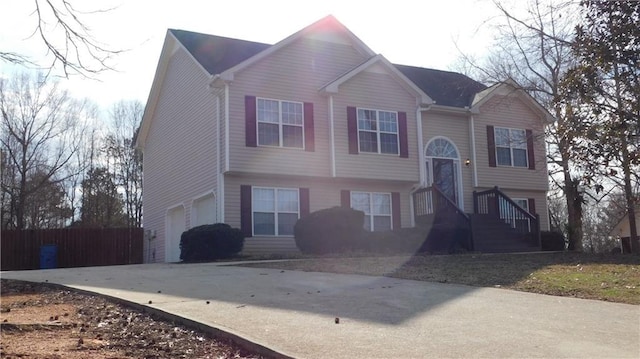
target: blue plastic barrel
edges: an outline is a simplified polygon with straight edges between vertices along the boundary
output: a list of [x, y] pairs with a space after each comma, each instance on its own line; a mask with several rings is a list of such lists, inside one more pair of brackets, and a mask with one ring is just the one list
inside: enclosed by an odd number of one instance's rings
[[50, 269], [57, 268], [57, 253], [58, 249], [57, 245], [45, 245], [40, 247], [40, 269]]

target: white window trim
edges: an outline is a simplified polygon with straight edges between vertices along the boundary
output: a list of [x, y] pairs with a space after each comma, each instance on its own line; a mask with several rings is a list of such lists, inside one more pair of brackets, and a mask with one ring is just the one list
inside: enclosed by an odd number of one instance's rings
[[[305, 134], [304, 102], [276, 99], [260, 97], [256, 97], [256, 142], [258, 146], [263, 147], [281, 148], [290, 149], [301, 150], [305, 150], [306, 141]], [[261, 123], [274, 124], [276, 123], [260, 121], [259, 116], [258, 104], [259, 100], [272, 101], [278, 101], [278, 117], [279, 144], [278, 146], [272, 145], [260, 144], [259, 125]], [[283, 102], [299, 104], [302, 106], [302, 125], [283, 124], [282, 119], [282, 104]], [[283, 126], [296, 126], [302, 128], [302, 146], [298, 147], [284, 146], [283, 144], [284, 140], [283, 135]]]
[[[526, 129], [505, 127], [494, 126], [494, 140], [495, 146], [496, 166], [500, 167], [529, 168], [529, 157], [528, 140], [526, 136]], [[510, 143], [509, 147], [510, 153], [510, 160], [511, 164], [509, 165], [500, 164], [498, 154], [498, 147], [503, 148], [507, 147], [498, 145], [497, 140], [496, 133], [498, 129], [509, 130]], [[524, 132], [525, 143], [524, 148], [516, 147], [511, 146], [511, 131], [513, 130], [520, 131]], [[514, 157], [513, 152], [514, 148], [525, 151], [526, 166], [514, 166]]]
[[[350, 207], [353, 208], [352, 195], [356, 193], [359, 194], [365, 194], [369, 195], [369, 214], [365, 213], [365, 216], [368, 216], [370, 219], [369, 224], [370, 222], [370, 228], [365, 229], [372, 232], [375, 231], [373, 217], [376, 216], [388, 216], [390, 220], [390, 229], [392, 230], [394, 229], [393, 222], [394, 215], [393, 210], [393, 197], [391, 192], [380, 192], [358, 191], [350, 191]], [[385, 195], [389, 195], [389, 205], [390, 203], [389, 215], [383, 214], [376, 214], [372, 213], [373, 207], [373, 202], [372, 198], [374, 194]]]
[[[391, 156], [400, 156], [400, 146], [399, 125], [399, 121], [398, 112], [396, 111], [381, 110], [361, 107], [356, 107], [356, 117], [358, 148], [358, 152], [361, 154], [377, 154]], [[374, 131], [370, 130], [361, 130], [359, 127], [359, 110], [372, 111], [376, 111], [376, 122], [377, 130]], [[359, 135], [360, 131], [369, 132], [375, 132], [377, 140], [377, 152], [372, 152], [362, 151], [360, 145], [360, 137]], [[380, 130], [379, 117], [379, 112], [395, 113], [396, 119], [396, 124], [397, 132], [392, 132], [384, 131]], [[395, 134], [397, 139], [397, 153], [381, 153], [381, 144], [380, 137], [381, 133], [388, 134]]]
[[526, 203], [526, 208], [525, 208], [521, 206], [521, 208], [522, 208], [528, 212], [529, 212], [529, 199], [527, 198], [512, 198], [512, 202], [513, 201], [517, 204], [518, 201], [524, 201], [522, 202]]
[[[278, 211], [278, 196], [277, 194], [278, 190], [287, 190], [296, 191], [298, 196], [298, 205], [297, 212], [298, 220], [300, 217], [300, 189], [298, 188], [267, 187], [261, 186], [251, 186], [251, 195], [252, 201], [251, 205], [252, 235], [260, 237], [293, 237], [293, 235], [282, 235], [278, 234], [278, 213], [288, 213], [290, 214], [295, 212]], [[254, 196], [254, 189], [262, 189], [273, 190], [275, 191], [274, 200], [274, 212], [260, 212], [263, 213], [274, 213], [274, 235], [258, 234], [255, 233], [255, 220], [254, 216], [255, 212], [253, 204]]]

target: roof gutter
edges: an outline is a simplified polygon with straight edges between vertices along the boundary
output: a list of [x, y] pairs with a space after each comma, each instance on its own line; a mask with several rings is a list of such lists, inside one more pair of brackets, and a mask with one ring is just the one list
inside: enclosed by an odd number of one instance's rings
[[425, 108], [422, 109], [425, 110], [431, 110], [439, 112], [453, 113], [466, 114], [470, 113], [474, 113], [474, 110], [473, 110], [467, 106], [463, 108], [451, 106], [439, 105], [435, 103]]

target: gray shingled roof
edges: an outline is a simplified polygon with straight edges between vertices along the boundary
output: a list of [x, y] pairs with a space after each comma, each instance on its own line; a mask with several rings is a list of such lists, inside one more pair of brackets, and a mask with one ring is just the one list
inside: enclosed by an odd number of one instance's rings
[[[181, 30], [170, 29], [171, 33], [178, 39], [193, 56], [211, 75], [218, 74], [236, 65], [268, 48], [273, 45]], [[400, 71], [439, 105], [464, 108], [466, 106], [470, 106], [475, 94], [487, 88], [486, 86], [462, 74], [452, 72], [393, 64]]]
[[439, 105], [457, 107], [471, 106], [475, 94], [482, 91], [488, 87], [462, 74], [453, 72], [430, 69], [403, 65], [398, 65], [394, 64], [394, 66], [413, 82]]
[[170, 29], [171, 32], [185, 47], [202, 66], [212, 75], [218, 74], [240, 63], [266, 49], [272, 45], [205, 34], [181, 30]]

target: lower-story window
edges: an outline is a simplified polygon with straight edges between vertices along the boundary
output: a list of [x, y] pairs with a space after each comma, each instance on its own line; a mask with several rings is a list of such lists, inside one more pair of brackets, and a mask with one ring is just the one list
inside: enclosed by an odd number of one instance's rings
[[364, 212], [365, 214], [365, 219], [364, 228], [371, 231], [384, 231], [392, 229], [392, 204], [391, 193], [359, 192], [351, 191], [351, 207]]
[[253, 235], [258, 235], [293, 236], [293, 228], [299, 217], [299, 189], [275, 188], [253, 187], [252, 192]]

